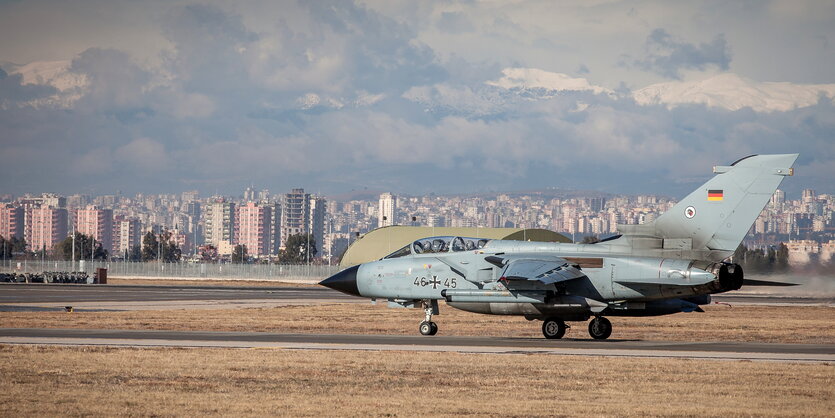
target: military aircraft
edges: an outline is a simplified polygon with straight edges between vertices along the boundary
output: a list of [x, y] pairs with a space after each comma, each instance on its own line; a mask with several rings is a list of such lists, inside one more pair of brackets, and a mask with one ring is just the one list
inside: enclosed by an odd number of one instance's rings
[[780, 155], [755, 155], [743, 158], [728, 166], [714, 166], [715, 176], [652, 222], [639, 225], [618, 225], [620, 235], [592, 244], [571, 244], [480, 239], [468, 237], [433, 237], [417, 240], [379, 260], [347, 268], [320, 282], [324, 286], [355, 296], [386, 299], [391, 307], [423, 307], [425, 315], [418, 329], [422, 335], [436, 335], [438, 327], [431, 317], [439, 313], [439, 300], [445, 300], [448, 306], [471, 312], [496, 315], [519, 315], [531, 320], [542, 320], [542, 333], [547, 339], [563, 338], [567, 328], [566, 321], [589, 321], [588, 332], [595, 339], [606, 339], [612, 334], [612, 324], [605, 316], [654, 316], [685, 312], [703, 312], [700, 306], [710, 303], [710, 295], [739, 289], [744, 285], [792, 285], [788, 283], [746, 280], [740, 266], [726, 261], [738, 246], [785, 176], [791, 176], [798, 154]]

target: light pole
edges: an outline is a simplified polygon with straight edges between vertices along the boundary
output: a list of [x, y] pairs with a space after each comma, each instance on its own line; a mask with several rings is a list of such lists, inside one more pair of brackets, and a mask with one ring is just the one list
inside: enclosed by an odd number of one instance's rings
[[75, 263], [74, 265], [75, 259], [75, 232], [74, 225], [73, 223], [72, 238], [72, 249], [71, 266], [71, 270], [75, 271]]

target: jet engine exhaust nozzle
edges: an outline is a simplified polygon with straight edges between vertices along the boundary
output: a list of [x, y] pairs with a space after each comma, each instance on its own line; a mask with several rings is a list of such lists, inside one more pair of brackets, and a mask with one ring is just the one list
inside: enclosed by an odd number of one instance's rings
[[360, 266], [357, 265], [343, 270], [327, 278], [318, 284], [353, 296], [361, 296], [358, 290], [357, 283], [357, 272]]

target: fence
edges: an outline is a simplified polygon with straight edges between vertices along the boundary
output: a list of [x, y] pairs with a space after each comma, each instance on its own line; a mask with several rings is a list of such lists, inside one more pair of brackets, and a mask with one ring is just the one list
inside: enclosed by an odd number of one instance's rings
[[254, 264], [218, 264], [196, 263], [119, 262], [115, 261], [94, 261], [86, 260], [73, 262], [69, 261], [13, 260], [0, 261], [0, 272], [37, 273], [48, 271], [84, 271], [92, 276], [97, 268], [108, 268], [108, 278], [153, 278], [178, 279], [269, 280], [313, 283], [333, 274], [339, 270], [339, 266], [317, 265]]

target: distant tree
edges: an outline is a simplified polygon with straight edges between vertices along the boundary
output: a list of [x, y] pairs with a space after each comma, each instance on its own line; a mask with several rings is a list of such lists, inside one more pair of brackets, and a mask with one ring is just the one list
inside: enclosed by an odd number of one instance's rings
[[169, 263], [174, 262], [179, 262], [181, 258], [182, 254], [181, 250], [177, 244], [172, 240], [172, 233], [169, 231], [164, 231], [160, 236], [162, 255], [161, 259], [165, 262]]
[[134, 262], [138, 262], [142, 261], [142, 251], [140, 246], [138, 245], [133, 245], [131, 248], [129, 254], [126, 250], [126, 260], [129, 261]]
[[0, 236], [0, 258], [6, 260], [12, 258], [12, 244], [2, 236]]
[[9, 241], [12, 247], [12, 252], [20, 254], [25, 254], [27, 251], [27, 244], [24, 238], [12, 237]]
[[[102, 245], [91, 236], [75, 232], [75, 250], [74, 254], [76, 260], [90, 259], [92, 253], [94, 259], [102, 260], [106, 260], [108, 256], [107, 250], [103, 249]], [[73, 237], [69, 236], [54, 246], [54, 252], [57, 258], [67, 260], [71, 260], [73, 256]]]
[[210, 244], [199, 246], [198, 253], [202, 261], [209, 262], [215, 262], [218, 258], [218, 253], [216, 247]]
[[158, 259], [159, 250], [160, 245], [158, 240], [156, 234], [149, 231], [144, 235], [142, 240], [141, 259], [143, 261], [154, 261]]
[[14, 236], [9, 239], [0, 236], [0, 257], [7, 259], [11, 259], [16, 254], [20, 256], [27, 254], [26, 243], [25, 239], [16, 237]]
[[149, 231], [143, 236], [141, 254], [142, 261], [153, 261], [160, 260], [167, 263], [180, 261], [182, 253], [177, 244], [171, 238], [173, 234], [169, 231], [163, 231], [159, 236]]
[[788, 269], [788, 248], [784, 243], [780, 243], [777, 248], [776, 253], [776, 260], [775, 264], [776, 270], [780, 271], [784, 271]]
[[590, 235], [588, 236], [584, 236], [580, 243], [583, 244], [593, 244], [601, 241], [600, 240], [596, 235]]
[[245, 245], [238, 244], [234, 247], [231, 259], [232, 263], [239, 264], [246, 263], [248, 256], [248, 251]]
[[288, 238], [285, 245], [285, 249], [279, 252], [279, 259], [281, 263], [302, 263], [313, 260], [317, 252], [315, 241], [311, 235], [296, 234], [289, 237]]
[[45, 259], [49, 257], [49, 253], [44, 244], [44, 246], [36, 251], [32, 251], [32, 256], [37, 260]]

